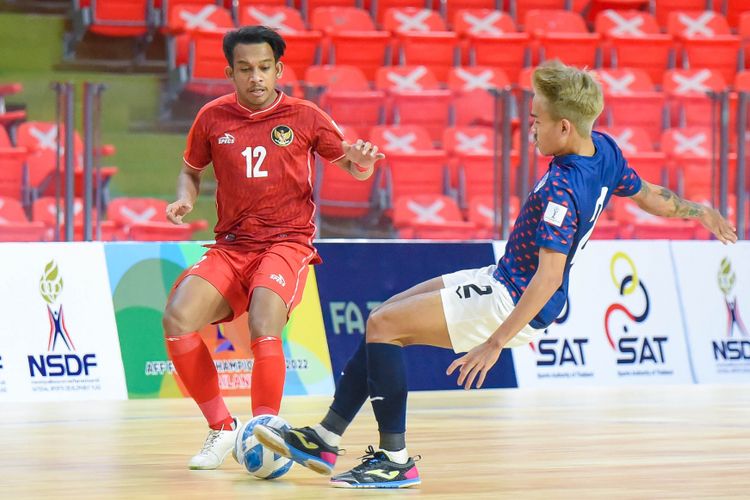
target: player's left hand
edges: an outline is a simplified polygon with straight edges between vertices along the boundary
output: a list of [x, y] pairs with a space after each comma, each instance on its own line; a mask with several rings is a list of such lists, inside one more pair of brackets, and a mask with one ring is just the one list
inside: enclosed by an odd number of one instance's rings
[[499, 358], [502, 347], [488, 340], [475, 347], [463, 356], [453, 361], [447, 370], [447, 375], [451, 375], [460, 366], [459, 376], [457, 381], [457, 385], [463, 385], [466, 390], [471, 389], [475, 379], [477, 379], [476, 388], [481, 388], [486, 377], [488, 371], [492, 368]]
[[378, 147], [368, 141], [363, 141], [362, 139], [358, 139], [354, 144], [350, 144], [346, 141], [342, 141], [342, 147], [346, 158], [352, 162], [360, 166], [363, 171], [372, 167], [376, 162], [385, 158], [383, 153], [378, 152]]
[[736, 242], [738, 238], [736, 232], [736, 228], [715, 209], [708, 207], [703, 213], [699, 220], [703, 225], [705, 227], [713, 233], [723, 244], [734, 243]]

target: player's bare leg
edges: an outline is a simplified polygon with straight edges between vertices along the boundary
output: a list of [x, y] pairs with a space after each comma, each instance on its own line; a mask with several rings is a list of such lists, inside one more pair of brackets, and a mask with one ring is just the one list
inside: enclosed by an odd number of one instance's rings
[[191, 458], [188, 465], [192, 469], [213, 469], [218, 468], [233, 447], [237, 429], [241, 426], [239, 421], [231, 416], [222, 398], [218, 382], [218, 375], [209, 351], [197, 331], [207, 324], [220, 320], [232, 314], [231, 307], [213, 285], [199, 276], [190, 275], [185, 278], [170, 297], [163, 316], [163, 325], [167, 348], [176, 370], [190, 395], [196, 402], [206, 418], [210, 428], [208, 435], [200, 452]]
[[266, 414], [278, 415], [281, 402], [286, 372], [286, 365], [281, 338], [283, 329], [287, 322], [288, 309], [282, 298], [273, 291], [259, 285], [253, 290], [249, 308], [249, 328], [252, 340], [251, 347], [254, 359], [251, 382], [252, 416]]

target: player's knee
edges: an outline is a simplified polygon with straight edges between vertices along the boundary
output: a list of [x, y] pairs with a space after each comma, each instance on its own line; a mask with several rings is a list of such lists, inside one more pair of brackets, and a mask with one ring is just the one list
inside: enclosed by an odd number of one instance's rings
[[390, 342], [394, 340], [393, 335], [394, 333], [393, 328], [389, 328], [390, 319], [388, 313], [388, 307], [373, 311], [372, 311], [367, 321], [366, 330], [366, 336], [367, 342], [382, 343]]
[[189, 317], [182, 308], [175, 307], [173, 303], [168, 303], [162, 318], [162, 323], [165, 336], [174, 336], [193, 332], [200, 327], [195, 326]]
[[279, 326], [276, 322], [272, 321], [268, 318], [263, 317], [251, 318], [249, 322], [249, 328], [252, 340], [264, 337], [271, 336], [280, 338], [283, 330], [283, 325]]

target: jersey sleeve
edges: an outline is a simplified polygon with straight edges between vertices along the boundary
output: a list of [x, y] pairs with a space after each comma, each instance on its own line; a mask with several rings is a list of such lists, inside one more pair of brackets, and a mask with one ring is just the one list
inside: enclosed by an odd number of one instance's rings
[[207, 129], [207, 120], [205, 112], [201, 112], [196, 118], [188, 134], [186, 148], [183, 156], [183, 160], [186, 165], [196, 170], [201, 171], [212, 161], [210, 143], [210, 138]]
[[546, 191], [542, 216], [536, 231], [536, 242], [539, 247], [544, 247], [567, 255], [571, 249], [578, 226], [578, 215], [575, 201], [571, 189], [556, 182], [549, 182], [543, 187]]
[[341, 143], [344, 138], [343, 134], [339, 128], [331, 118], [324, 112], [316, 107], [315, 112], [315, 134], [313, 146], [317, 154], [323, 158], [331, 162], [335, 162], [344, 157], [344, 155]]
[[641, 188], [642, 182], [641, 178], [633, 168], [628, 165], [626, 161], [622, 158], [623, 167], [621, 170], [620, 178], [612, 194], [616, 196], [625, 197], [633, 196], [639, 192]]

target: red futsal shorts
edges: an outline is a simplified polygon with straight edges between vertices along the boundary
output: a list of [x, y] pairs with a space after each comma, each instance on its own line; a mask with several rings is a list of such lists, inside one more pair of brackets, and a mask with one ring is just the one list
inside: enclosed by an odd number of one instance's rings
[[245, 248], [240, 250], [226, 247], [213, 247], [208, 250], [201, 260], [183, 273], [174, 284], [173, 290], [177, 288], [183, 279], [190, 275], [199, 276], [213, 285], [229, 304], [233, 312], [232, 316], [224, 318], [220, 322], [230, 321], [248, 311], [251, 296], [255, 288], [260, 286], [270, 289], [282, 298], [288, 309], [288, 315], [301, 300], [310, 262], [317, 253], [311, 247], [293, 242], [279, 242], [258, 251], [249, 251]]

